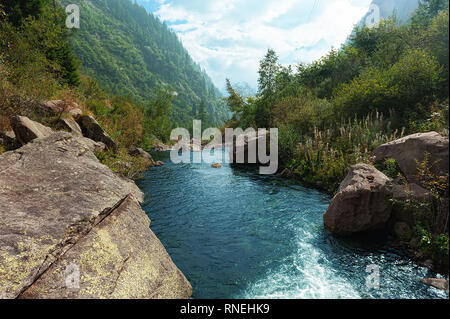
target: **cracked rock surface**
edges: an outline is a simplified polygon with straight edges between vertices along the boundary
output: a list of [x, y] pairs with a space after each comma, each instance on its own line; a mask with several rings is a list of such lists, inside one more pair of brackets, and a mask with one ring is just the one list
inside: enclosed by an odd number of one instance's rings
[[7, 298], [189, 298], [193, 289], [184, 276], [173, 263], [163, 246], [149, 228], [150, 222], [138, 203], [143, 200], [143, 194], [132, 181], [121, 178], [99, 162], [93, 153], [95, 145], [88, 139], [60, 131], [48, 137], [36, 140], [15, 151], [0, 155], [0, 297]]

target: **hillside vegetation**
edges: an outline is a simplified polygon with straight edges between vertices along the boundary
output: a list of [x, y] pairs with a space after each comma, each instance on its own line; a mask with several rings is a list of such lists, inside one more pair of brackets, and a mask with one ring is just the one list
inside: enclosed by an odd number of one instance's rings
[[142, 8], [127, 0], [95, 1], [80, 1], [81, 17], [81, 30], [65, 28], [66, 13], [58, 1], [44, 0], [21, 1], [0, 0], [0, 131], [10, 130], [8, 116], [15, 114], [20, 114], [50, 125], [54, 119], [44, 117], [37, 111], [42, 101], [60, 99], [68, 103], [77, 102], [84, 112], [92, 114], [124, 150], [103, 157], [119, 162], [128, 147], [135, 145], [148, 149], [152, 148], [157, 138], [166, 141], [170, 134], [171, 129], [179, 125], [191, 126], [193, 118], [203, 119], [207, 125], [222, 124], [228, 113], [218, 91], [207, 76], [192, 60], [174, 33]]
[[[100, 161], [126, 176], [132, 177], [145, 168], [144, 163], [128, 154], [129, 147], [135, 146], [151, 149], [158, 138], [166, 139], [169, 135], [173, 123], [170, 116], [174, 96], [166, 90], [154, 90], [155, 96], [145, 104], [141, 104], [129, 97], [120, 97], [100, 88], [94, 75], [87, 75], [84, 71], [80, 71], [80, 64], [72, 50], [69, 30], [65, 27], [66, 13], [56, 2], [46, 0], [20, 1], [0, 0], [0, 133], [11, 130], [9, 119], [10, 115], [22, 115], [52, 127], [57, 127], [59, 118], [65, 114], [54, 116], [42, 112], [41, 103], [48, 100], [63, 100], [68, 104], [77, 103], [84, 113], [93, 115], [119, 146], [118, 151], [98, 154]], [[8, 147], [1, 145], [0, 153], [7, 151]]]
[[103, 0], [81, 1], [66, 0], [60, 2], [64, 5], [75, 3], [80, 6], [81, 25], [80, 29], [74, 31], [71, 41], [75, 52], [82, 62], [83, 70], [89, 74], [93, 74], [98, 81], [100, 87], [120, 96], [126, 96], [139, 103], [145, 105], [157, 98], [160, 91], [173, 93], [173, 106], [170, 117], [174, 127], [182, 126], [187, 128], [191, 127], [193, 117], [201, 119], [209, 126], [223, 124], [228, 117], [228, 113], [224, 104], [221, 99], [221, 94], [204, 71], [194, 62], [174, 32], [169, 29], [167, 25], [146, 11], [143, 7], [128, 0]]

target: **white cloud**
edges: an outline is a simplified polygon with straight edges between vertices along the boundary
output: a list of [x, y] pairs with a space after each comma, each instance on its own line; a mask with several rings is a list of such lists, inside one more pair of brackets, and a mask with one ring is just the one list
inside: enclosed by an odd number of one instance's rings
[[192, 56], [208, 73], [219, 88], [223, 90], [225, 78], [229, 78], [234, 82], [247, 82], [255, 88], [259, 63], [269, 47], [274, 49], [280, 57], [280, 62], [284, 64], [303, 62], [310, 62], [321, 57], [333, 47], [339, 47], [346, 39], [353, 27], [367, 11], [371, 0], [216, 0], [212, 1], [196, 0], [158, 0], [161, 4], [155, 14], [169, 23], [174, 30], [179, 33], [181, 40]]

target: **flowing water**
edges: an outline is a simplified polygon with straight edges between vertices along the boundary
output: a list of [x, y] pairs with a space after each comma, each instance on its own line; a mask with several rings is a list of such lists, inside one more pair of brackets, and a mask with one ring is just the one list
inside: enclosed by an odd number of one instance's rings
[[[394, 250], [388, 249], [380, 243], [360, 244], [354, 241], [336, 239], [324, 230], [322, 216], [330, 202], [330, 197], [317, 191], [300, 186], [291, 181], [259, 175], [258, 171], [232, 169], [226, 163], [222, 169], [212, 169], [210, 164], [172, 164], [168, 153], [159, 153], [154, 156], [166, 162], [164, 167], [150, 169], [138, 184], [147, 196], [143, 207], [152, 221], [151, 228], [163, 243], [175, 263], [186, 276], [193, 287], [193, 298], [449, 298], [448, 293], [423, 285], [418, 279], [435, 275]], [[366, 284], [367, 278], [374, 272], [365, 272], [370, 265], [379, 266], [379, 289], [374, 289]], [[220, 150], [215, 156], [222, 158], [223, 154]]]

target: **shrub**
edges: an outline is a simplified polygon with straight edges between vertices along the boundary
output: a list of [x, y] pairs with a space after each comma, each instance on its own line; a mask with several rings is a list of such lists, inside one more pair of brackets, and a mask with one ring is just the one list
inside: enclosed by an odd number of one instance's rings
[[314, 129], [313, 135], [307, 136], [303, 136], [295, 154], [289, 164], [293, 169], [295, 174], [305, 182], [314, 186], [317, 186], [331, 193], [335, 193], [338, 189], [340, 184], [348, 172], [349, 166], [359, 163], [370, 163], [371, 151], [380, 145], [391, 141], [403, 136], [404, 132], [391, 131], [390, 126], [390, 122], [386, 122], [380, 112], [373, 115], [369, 115], [363, 120], [355, 120], [342, 123], [340, 126], [333, 126], [326, 130]]
[[441, 81], [440, 76], [441, 69], [435, 59], [431, 57], [424, 50], [410, 50], [395, 64], [390, 68], [386, 70], [372, 68], [355, 79], [352, 82], [343, 84], [335, 93], [335, 100], [337, 114], [342, 113], [347, 116], [352, 116], [356, 114], [360, 117], [377, 110], [388, 116], [390, 109], [396, 109], [396, 115], [401, 119], [405, 116], [409, 118], [423, 118], [425, 115], [417, 111], [416, 106], [418, 104], [427, 105], [433, 102], [438, 91], [439, 85]]
[[127, 149], [121, 148], [115, 153], [108, 151], [96, 152], [95, 154], [99, 160], [102, 164], [108, 167], [113, 171], [125, 177], [132, 179], [136, 179], [141, 177], [142, 172], [148, 168], [149, 164], [146, 160], [140, 157], [136, 157], [129, 155]]
[[395, 159], [389, 158], [380, 163], [377, 163], [375, 166], [378, 170], [382, 172], [387, 176], [393, 179], [400, 177], [404, 176], [403, 175], [397, 162]]
[[418, 173], [417, 177], [419, 178], [421, 185], [430, 191], [431, 196], [430, 200], [424, 203], [414, 203], [415, 212], [414, 216], [417, 227], [416, 230], [420, 240], [420, 247], [424, 254], [434, 260], [438, 267], [448, 272], [448, 266], [449, 249], [448, 244], [449, 222], [449, 176], [436, 176], [432, 171], [435, 164], [430, 162], [430, 154], [426, 153], [423, 162], [417, 162]]

